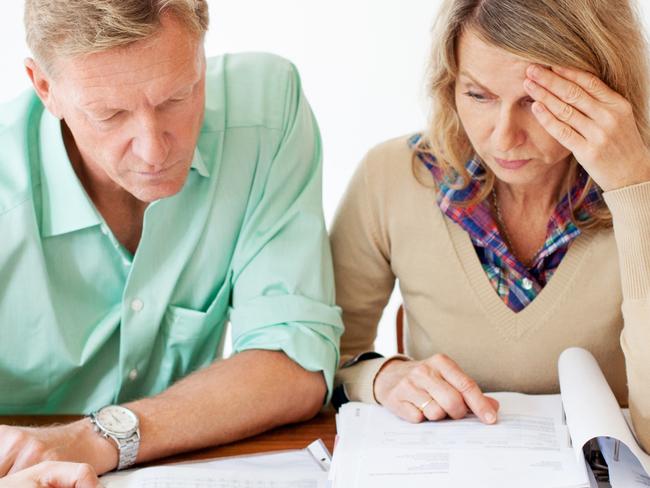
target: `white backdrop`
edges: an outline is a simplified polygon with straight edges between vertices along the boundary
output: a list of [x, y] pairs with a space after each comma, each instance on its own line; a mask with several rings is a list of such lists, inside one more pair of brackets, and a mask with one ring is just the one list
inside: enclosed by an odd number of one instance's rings
[[[325, 2], [312, 0], [211, 0], [211, 27], [206, 40], [207, 55], [241, 51], [270, 51], [291, 59], [297, 66], [302, 76], [304, 90], [320, 123], [325, 151], [324, 174], [324, 206], [327, 223], [331, 223], [337, 204], [357, 163], [368, 149], [382, 140], [422, 128], [426, 120], [427, 108], [423, 86], [430, 27], [441, 0], [330, 0]], [[23, 0], [3, 1], [3, 14], [0, 18], [0, 36], [2, 75], [0, 79], [0, 102], [10, 99], [29, 86], [21, 61], [29, 54], [25, 46], [22, 20]], [[376, 346], [379, 351], [388, 354], [395, 350], [394, 317], [399, 298], [394, 295], [382, 319]], [[646, 26], [650, 25], [650, 0], [638, 0]]]

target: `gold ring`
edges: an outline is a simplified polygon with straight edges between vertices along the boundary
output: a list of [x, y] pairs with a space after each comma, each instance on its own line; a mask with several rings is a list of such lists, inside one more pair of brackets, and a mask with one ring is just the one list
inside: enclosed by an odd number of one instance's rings
[[418, 407], [419, 410], [423, 412], [426, 407], [433, 401], [433, 398], [429, 398], [428, 400], [423, 403], [419, 406]]

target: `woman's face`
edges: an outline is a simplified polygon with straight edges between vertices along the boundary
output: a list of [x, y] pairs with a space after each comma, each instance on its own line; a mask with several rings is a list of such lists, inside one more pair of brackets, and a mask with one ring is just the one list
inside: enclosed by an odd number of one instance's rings
[[473, 147], [482, 160], [495, 174], [498, 179], [508, 184], [521, 185], [544, 183], [553, 173], [566, 170], [570, 152], [556, 141], [537, 121], [531, 110], [532, 99], [525, 91], [523, 85], [526, 69], [531, 63], [494, 46], [487, 44], [469, 30], [460, 37], [457, 54], [459, 73], [455, 87], [455, 101], [459, 117]]

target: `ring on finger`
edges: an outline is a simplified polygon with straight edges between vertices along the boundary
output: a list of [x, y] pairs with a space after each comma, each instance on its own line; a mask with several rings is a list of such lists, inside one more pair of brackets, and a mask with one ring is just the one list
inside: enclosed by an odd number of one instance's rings
[[426, 407], [432, 402], [433, 402], [433, 398], [430, 398], [417, 407], [419, 410], [423, 412]]

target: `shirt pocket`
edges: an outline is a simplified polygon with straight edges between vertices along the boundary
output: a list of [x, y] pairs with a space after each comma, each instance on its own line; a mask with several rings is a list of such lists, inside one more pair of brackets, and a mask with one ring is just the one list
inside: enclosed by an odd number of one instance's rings
[[172, 341], [185, 342], [193, 342], [205, 339], [206, 336], [209, 336], [213, 329], [224, 325], [226, 319], [225, 315], [229, 305], [231, 286], [227, 278], [216, 296], [210, 304], [205, 312], [179, 306], [169, 305], [163, 318], [162, 331], [164, 335]]
[[228, 308], [230, 295], [230, 285], [227, 281], [222, 287], [213, 301], [205, 312], [187, 308], [170, 305], [167, 309], [162, 321], [161, 348], [161, 358], [160, 379], [164, 384], [168, 385], [195, 370], [205, 367], [221, 354], [227, 321], [226, 313]]

